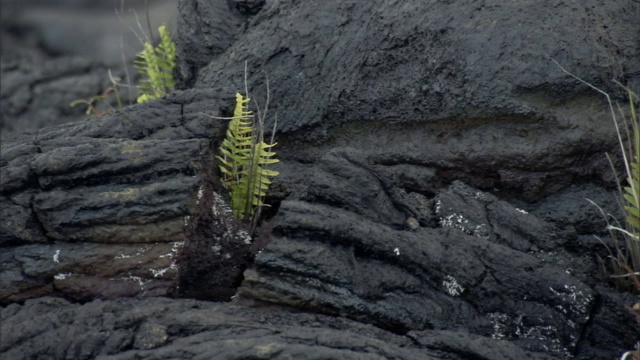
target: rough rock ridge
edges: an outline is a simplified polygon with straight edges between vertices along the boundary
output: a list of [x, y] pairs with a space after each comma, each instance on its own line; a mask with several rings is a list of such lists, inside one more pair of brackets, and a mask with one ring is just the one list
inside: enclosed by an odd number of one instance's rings
[[[623, 306], [637, 302], [637, 296], [618, 292], [599, 276], [598, 258], [608, 254], [594, 234], [610, 245], [599, 212], [584, 199], [589, 197], [616, 216], [615, 181], [603, 153], [617, 153], [615, 132], [604, 99], [559, 70], [551, 59], [620, 99], [611, 78], [640, 89], [639, 4], [632, 0], [611, 2], [546, 0], [538, 3], [474, 1], [267, 1], [183, 0], [178, 3], [179, 90], [151, 103], [129, 107], [108, 116], [42, 128], [20, 122], [69, 121], [80, 114], [64, 113], [71, 95], [61, 90], [53, 97], [36, 96], [77, 82], [87, 89], [99, 86], [95, 73], [105, 69], [91, 60], [71, 60], [34, 54], [29, 62], [2, 57], [2, 147], [0, 157], [0, 251], [1, 356], [12, 358], [214, 358], [581, 359], [614, 358], [637, 345], [640, 329]], [[235, 92], [242, 88], [246, 61], [251, 97], [263, 105], [268, 77], [272, 93], [267, 128], [278, 118], [278, 177], [269, 198], [272, 234], [251, 247], [237, 224], [222, 215], [225, 200], [217, 188], [212, 155], [227, 124], [203, 115], [227, 115]], [[159, 297], [174, 294], [206, 300], [234, 299], [232, 304]]]

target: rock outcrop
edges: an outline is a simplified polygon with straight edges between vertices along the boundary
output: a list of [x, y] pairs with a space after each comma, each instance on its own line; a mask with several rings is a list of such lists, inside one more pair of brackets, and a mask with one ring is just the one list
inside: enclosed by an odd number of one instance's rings
[[184, 226], [195, 205], [195, 195], [202, 183], [202, 170], [212, 143], [224, 130], [224, 124], [207, 118], [203, 113], [218, 115], [233, 94], [227, 94], [228, 99], [212, 100], [222, 92], [210, 90], [176, 93], [160, 101], [127, 108], [115, 114], [41, 130], [33, 135], [23, 135], [16, 141], [3, 144], [1, 157], [2, 201], [0, 209], [3, 219], [0, 229], [0, 244], [7, 249], [0, 254], [3, 275], [0, 290], [0, 303], [5, 304], [37, 296], [58, 293], [77, 300], [138, 295], [166, 295], [176, 283], [176, 257], [185, 240]]
[[[270, 1], [182, 0], [178, 6], [179, 90], [159, 100], [122, 109], [114, 114], [26, 132], [14, 122], [34, 116], [69, 100], [64, 96], [33, 103], [34, 85], [83, 80], [99, 68], [84, 60], [44, 59], [25, 74], [3, 60], [0, 237], [1, 353], [12, 358], [50, 357], [96, 358], [227, 358], [570, 359], [614, 358], [637, 345], [640, 329], [624, 307], [638, 301], [635, 295], [619, 292], [601, 277], [599, 257], [607, 257], [605, 222], [588, 198], [619, 218], [615, 195], [616, 181], [604, 153], [617, 154], [617, 140], [607, 103], [600, 95], [563, 72], [554, 61], [617, 98], [620, 94], [611, 78], [640, 90], [639, 5], [633, 1], [567, 3], [551, 0], [531, 4], [466, 1]], [[272, 91], [267, 128], [276, 122], [279, 165], [259, 241], [249, 242], [241, 225], [230, 218], [217, 179], [213, 155], [227, 123], [202, 115], [224, 116], [232, 106], [234, 92], [243, 90], [246, 63], [250, 98], [263, 106], [268, 90]], [[47, 111], [46, 115], [58, 120], [66, 114]], [[161, 297], [178, 296], [231, 303]], [[52, 78], [37, 66], [58, 72]]]
[[28, 300], [24, 306], [12, 305], [1, 310], [3, 330], [13, 328], [21, 331], [4, 332], [0, 349], [5, 357], [13, 359], [46, 357], [84, 359], [192, 359], [196, 358], [221, 359], [259, 358], [266, 359], [373, 359], [434, 360], [443, 358], [462, 359], [468, 354], [476, 353], [487, 359], [525, 359], [548, 360], [554, 357], [525, 351], [505, 341], [486, 339], [464, 333], [416, 334], [416, 338], [395, 335], [372, 326], [337, 317], [303, 313], [266, 306], [253, 307], [188, 300], [177, 300], [158, 298], [148, 299], [143, 302], [133, 299], [122, 299], [110, 301], [96, 301], [81, 305], [54, 298]]

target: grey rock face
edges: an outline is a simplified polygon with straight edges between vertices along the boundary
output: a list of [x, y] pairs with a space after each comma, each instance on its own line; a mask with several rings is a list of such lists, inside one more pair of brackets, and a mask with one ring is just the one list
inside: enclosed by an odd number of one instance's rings
[[234, 218], [232, 208], [228, 205], [226, 191], [222, 186], [212, 170], [205, 171], [206, 175], [198, 191], [195, 208], [186, 223], [184, 236], [187, 240], [180, 252], [180, 256], [177, 264], [180, 270], [176, 288], [176, 296], [218, 301], [229, 301], [235, 295], [236, 291], [242, 280], [244, 270], [252, 263], [252, 237], [246, 226]]
[[258, 5], [251, 1], [235, 1], [231, 2], [223, 1], [189, 0], [179, 2], [179, 10], [177, 40], [178, 76], [179, 87], [188, 88], [192, 87], [199, 70], [225, 51], [234, 43], [241, 31], [246, 18], [242, 13], [240, 9], [257, 10]]
[[24, 42], [30, 42], [49, 56], [56, 57], [63, 55], [78, 57], [92, 58], [112, 68], [124, 66], [123, 59], [132, 60], [141, 49], [140, 37], [146, 36], [150, 38], [157, 37], [157, 28], [164, 23], [168, 25], [171, 30], [175, 30], [176, 2], [171, 0], [158, 0], [152, 1], [138, 0], [116, 1], [64, 0], [54, 2], [37, 0], [29, 0], [18, 3], [2, 0], [2, 12], [3, 28], [10, 30], [5, 33], [8, 43], [3, 43], [3, 59], [7, 56], [11, 57], [21, 52], [11, 46], [24, 47]]
[[[620, 93], [610, 79], [616, 79], [633, 87], [640, 87], [638, 38], [633, 19], [640, 11], [636, 2], [625, 1], [605, 6], [596, 1], [573, 6], [557, 1], [532, 4], [512, 3], [493, 6], [487, 3], [411, 2], [399, 6], [394, 2], [355, 2], [333, 1], [301, 5], [292, 1], [266, 2], [261, 12], [249, 21], [247, 29], [228, 51], [200, 71], [195, 86], [205, 88], [222, 82], [243, 89], [242, 78], [237, 76], [248, 61], [251, 92], [260, 98], [265, 91], [263, 71], [268, 75], [274, 99], [272, 113], [277, 111], [282, 155], [288, 155], [300, 162], [312, 162], [335, 147], [348, 146], [363, 150], [377, 163], [388, 165], [418, 165], [436, 170], [440, 181], [463, 180], [475, 187], [512, 191], [530, 201], [538, 200], [575, 182], [587, 179], [610, 181], [611, 174], [601, 153], [614, 150], [615, 138], [609, 112], [603, 98], [561, 71], [547, 56], [557, 60], [566, 68], [615, 95]], [[620, 13], [622, 17], [613, 27], [608, 13]], [[310, 140], [315, 146], [301, 145]]]
[[490, 195], [458, 183], [436, 195], [433, 214], [438, 220], [438, 226], [421, 228], [416, 231], [397, 230], [349, 211], [327, 206], [296, 201], [286, 201], [281, 204], [278, 219], [270, 244], [256, 257], [255, 269], [246, 272], [240, 294], [271, 302], [349, 317], [401, 333], [412, 331], [465, 329], [471, 333], [510, 340], [530, 350], [541, 351], [552, 348], [558, 357], [575, 353], [582, 333], [595, 315], [597, 293], [577, 277], [567, 273], [572, 258], [562, 249], [565, 240], [556, 236], [554, 227], [518, 210]]
[[210, 145], [223, 130], [224, 124], [205, 117], [201, 113], [218, 111], [226, 100], [213, 100], [214, 91], [188, 91], [174, 94], [158, 102], [126, 108], [115, 114], [43, 130], [2, 144], [1, 167], [2, 183], [0, 211], [5, 217], [0, 226], [0, 244], [6, 248], [1, 255], [3, 276], [0, 281], [0, 303], [5, 304], [47, 294], [61, 294], [76, 300], [140, 295], [149, 296], [166, 295], [175, 287], [177, 254], [186, 239], [184, 229], [187, 217], [192, 213], [193, 199], [202, 180], [200, 173]]
[[[442, 341], [434, 341], [438, 335], [428, 333], [416, 334], [415, 341], [407, 337], [395, 335], [372, 326], [340, 318], [294, 312], [262, 305], [256, 308], [220, 303], [155, 298], [142, 301], [131, 299], [91, 302], [83, 305], [71, 304], [61, 299], [44, 298], [28, 301], [23, 305], [15, 304], [1, 310], [3, 336], [0, 340], [0, 350], [3, 356], [14, 359], [50, 356], [56, 358], [99, 359], [191, 359], [198, 358], [221, 359], [263, 358], [270, 359], [399, 359], [432, 360], [444, 358], [464, 359], [457, 351], [468, 353], [478, 350], [491, 359], [553, 359], [548, 356], [526, 352], [504, 341], [478, 338], [455, 333], [441, 334]], [[458, 344], [450, 341], [458, 337]], [[8, 331], [20, 327], [21, 331]]]
[[[607, 256], [607, 250], [591, 235], [602, 234], [603, 219], [582, 198], [591, 197], [611, 213], [617, 211], [612, 196], [615, 182], [603, 152], [617, 152], [616, 139], [606, 102], [597, 94], [560, 71], [547, 55], [578, 75], [618, 97], [612, 78], [640, 89], [639, 6], [635, 1], [569, 3], [551, 0], [531, 4], [466, 1], [269, 1], [185, 0], [179, 3], [179, 77], [184, 91], [101, 118], [11, 136], [2, 145], [0, 214], [10, 220], [0, 223], [2, 330], [0, 349], [4, 357], [141, 358], [227, 358], [570, 359], [615, 358], [636, 345], [640, 330], [624, 307], [638, 301], [634, 295], [615, 292], [599, 274], [598, 256]], [[278, 172], [268, 203], [274, 221], [264, 226], [261, 240], [251, 245], [244, 243], [241, 228], [224, 213], [211, 153], [227, 124], [201, 116], [227, 114], [235, 92], [242, 89], [245, 60], [251, 98], [263, 105], [267, 77], [272, 91], [270, 115], [278, 115]], [[3, 88], [3, 108], [34, 110], [19, 89], [30, 76]], [[203, 299], [234, 300], [235, 304], [152, 298], [172, 294]], [[80, 304], [52, 298], [29, 299], [58, 294]], [[276, 116], [268, 116], [268, 129]]]
[[[272, 111], [278, 113], [280, 155], [284, 158], [277, 186], [288, 196], [279, 209], [271, 241], [256, 258], [255, 267], [246, 272], [240, 295], [319, 312], [345, 316], [401, 333], [464, 328], [476, 335], [505, 339], [533, 351], [547, 352], [559, 357], [599, 357], [616, 342], [618, 349], [631, 348], [638, 334], [619, 304], [606, 310], [598, 308], [600, 292], [596, 255], [606, 256], [601, 245], [578, 250], [586, 232], [599, 232], [603, 221], [592, 214], [578, 222], [571, 214], [582, 191], [568, 186], [610, 186], [614, 184], [604, 153], [616, 151], [616, 139], [606, 103], [594, 92], [562, 72], [552, 60], [617, 96], [611, 77], [638, 88], [639, 35], [630, 17], [640, 15], [640, 8], [634, 2], [618, 2], [609, 9], [593, 2], [573, 6], [553, 1], [537, 5], [433, 2], [354, 2], [332, 1], [302, 5], [292, 1], [266, 3], [231, 48], [199, 71], [195, 86], [204, 88], [220, 82], [243, 86], [236, 75], [248, 61], [251, 92], [259, 98], [265, 91], [264, 70], [277, 100]], [[620, 338], [594, 335], [612, 320], [628, 324], [634, 334]], [[564, 189], [563, 207], [554, 206], [553, 219], [541, 213], [547, 197]], [[608, 12], [628, 15], [613, 30]], [[409, 219], [420, 224], [418, 228], [407, 226]], [[608, 59], [603, 68], [597, 59]]]
[[[1, 79], [0, 86], [0, 127], [2, 139], [10, 140], [8, 135], [26, 131], [34, 131], [43, 127], [84, 120], [86, 107], [79, 105], [72, 108], [69, 103], [76, 100], [86, 100], [104, 93], [112, 84], [109, 78], [109, 72], [123, 84], [135, 87], [138, 76], [131, 64], [142, 47], [140, 38], [145, 34], [150, 39], [157, 38], [157, 28], [165, 22], [172, 32], [176, 32], [175, 16], [177, 12], [175, 1], [167, 0], [144, 1], [138, 0], [94, 2], [85, 0], [51, 1], [28, 0], [17, 3], [13, 1], [2, 1], [1, 27], [0, 32], [2, 56], [0, 70]], [[122, 102], [126, 104], [135, 103], [136, 91], [120, 87]], [[109, 110], [105, 103], [97, 101], [98, 109], [102, 111]], [[146, 27], [148, 19], [151, 23]]]
[[8, 134], [17, 133], [84, 119], [85, 108], [81, 106], [71, 108], [70, 103], [75, 100], [88, 98], [101, 93], [109, 86], [108, 72], [106, 67], [88, 59], [75, 57], [66, 57], [50, 60], [36, 60], [23, 58], [13, 61], [8, 61], [4, 57], [0, 71], [2, 78], [0, 89], [2, 96], [0, 100], [0, 125], [3, 140], [9, 140]]

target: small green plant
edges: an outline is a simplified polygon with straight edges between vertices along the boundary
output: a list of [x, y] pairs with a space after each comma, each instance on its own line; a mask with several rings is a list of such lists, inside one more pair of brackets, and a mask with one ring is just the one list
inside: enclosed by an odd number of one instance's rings
[[[619, 112], [624, 121], [619, 122], [609, 94], [566, 70], [556, 61], [551, 59], [562, 71], [606, 97], [616, 131], [621, 154], [625, 170], [625, 179], [622, 183], [618, 183], [619, 190], [622, 200], [621, 206], [625, 215], [625, 223], [621, 224], [614, 218], [615, 226], [608, 222], [609, 216], [599, 206], [592, 201], [587, 199], [600, 210], [607, 221], [607, 229], [614, 240], [615, 246], [615, 254], [607, 247], [609, 253], [608, 260], [613, 273], [610, 277], [615, 280], [620, 289], [640, 291], [635, 285], [640, 281], [640, 126], [635, 105], [640, 99], [633, 91], [619, 83], [616, 83], [626, 90], [629, 98], [630, 118], [626, 117], [622, 108], [618, 106]], [[611, 158], [606, 154], [613, 170], [617, 174]], [[625, 246], [620, 246], [618, 241], [622, 236]], [[626, 137], [624, 137], [620, 126], [624, 129]]]
[[[638, 101], [638, 96], [629, 89], [625, 88], [629, 95], [630, 117], [626, 118], [621, 108], [618, 108], [623, 119], [622, 126], [626, 133], [627, 143], [624, 142], [619, 125], [614, 117], [625, 170], [625, 179], [618, 185], [626, 222], [623, 224], [609, 225], [608, 228], [613, 238], [617, 240], [621, 236], [624, 240], [625, 246], [621, 248], [616, 240], [616, 253], [609, 256], [611, 266], [614, 274], [610, 276], [615, 279], [619, 287], [625, 289], [640, 289], [634, 285], [640, 281], [640, 126], [634, 103]], [[609, 159], [613, 169], [613, 162]]]
[[161, 97], [174, 88], [175, 84], [173, 76], [173, 71], [175, 67], [175, 57], [176, 49], [166, 25], [162, 25], [158, 29], [160, 37], [160, 43], [155, 49], [148, 39], [143, 42], [143, 50], [140, 52], [134, 66], [144, 78], [138, 86], [141, 93], [137, 100], [140, 103]]
[[230, 194], [231, 208], [234, 217], [250, 226], [250, 233], [254, 234], [260, 217], [262, 208], [269, 205], [263, 204], [271, 183], [271, 178], [279, 175], [278, 171], [267, 169], [268, 166], [279, 162], [271, 148], [277, 145], [274, 140], [277, 126], [277, 116], [275, 119], [270, 141], [266, 142], [264, 136], [264, 125], [270, 101], [269, 81], [266, 77], [266, 104], [261, 108], [255, 101], [256, 115], [247, 107], [250, 101], [248, 88], [247, 73], [247, 61], [244, 65], [244, 84], [246, 97], [236, 92], [236, 103], [232, 117], [216, 117], [203, 113], [201, 114], [214, 119], [225, 120], [230, 120], [223, 142], [220, 147], [220, 155], [214, 156], [218, 160], [221, 174], [221, 184]]
[[[71, 102], [69, 106], [73, 107], [83, 104], [87, 106], [85, 113], [87, 115], [92, 115], [101, 116], [115, 111], [112, 105], [112, 101], [115, 100], [118, 108], [122, 108], [122, 100], [118, 88], [121, 84], [119, 82], [120, 78], [114, 78], [109, 69], [108, 74], [112, 85], [106, 88], [101, 94], [93, 96], [88, 99], [78, 99]], [[106, 104], [107, 110], [101, 110], [105, 107], [97, 104], [100, 102]]]
[[[160, 35], [160, 44], [155, 48], [151, 45], [151, 41], [144, 35], [145, 40], [140, 37], [143, 46], [143, 50], [137, 54], [138, 59], [134, 62], [134, 66], [139, 72], [143, 78], [137, 87], [140, 92], [136, 102], [140, 103], [161, 97], [175, 87], [175, 81], [173, 77], [173, 71], [175, 67], [175, 45], [172, 40], [166, 25], [161, 25], [158, 30]], [[115, 111], [115, 109], [112, 105], [114, 99], [118, 109], [123, 107], [121, 96], [119, 91], [119, 87], [124, 86], [131, 88], [130, 85], [121, 84], [119, 78], [114, 78], [109, 69], [109, 77], [112, 85], [105, 89], [102, 94], [96, 95], [86, 99], [81, 99], [75, 100], [69, 105], [72, 107], [83, 104], [87, 106], [86, 115], [94, 114], [100, 116]], [[99, 107], [98, 103], [104, 103], [108, 109], [104, 111], [105, 105]]]
[[[635, 233], [635, 239], [639, 241], [640, 229], [640, 126], [634, 103], [639, 98], [631, 90], [627, 89], [628, 91], [631, 114], [631, 128], [632, 134], [627, 134], [629, 139], [628, 151], [631, 157], [625, 162], [627, 174], [627, 186], [623, 188], [623, 197], [625, 201], [624, 207], [629, 228], [634, 235]], [[636, 259], [639, 261], [633, 264], [639, 266], [635, 269], [640, 269], [640, 264], [640, 259]]]
[[[597, 207], [607, 220], [607, 229], [614, 240], [616, 250], [614, 254], [608, 246], [610, 264], [613, 271], [611, 278], [615, 280], [619, 288], [640, 293], [640, 124], [636, 109], [636, 105], [640, 100], [638, 96], [630, 89], [617, 82], [615, 82], [626, 90], [629, 98], [630, 118], [625, 117], [625, 112], [618, 106], [619, 113], [623, 119], [622, 125], [625, 131], [627, 142], [624, 141], [616, 113], [609, 94], [564, 69], [556, 60], [551, 59], [562, 71], [605, 96], [607, 100], [618, 138], [626, 176], [623, 182], [618, 182], [619, 192], [622, 198], [621, 206], [624, 211], [626, 221], [623, 226], [614, 218], [616, 225], [611, 225], [605, 212], [591, 200], [586, 199]], [[640, 360], [640, 349], [636, 346], [636, 351], [628, 351], [621, 355], [621, 360]], [[640, 302], [628, 308], [640, 323]], [[606, 154], [613, 171], [618, 175], [609, 154]], [[620, 236], [624, 239], [625, 246], [621, 247], [618, 242]]]
[[233, 215], [238, 219], [251, 224], [252, 231], [254, 230], [263, 202], [271, 183], [270, 178], [279, 175], [277, 171], [267, 169], [266, 166], [280, 162], [275, 157], [276, 153], [270, 150], [276, 145], [272, 139], [270, 143], [264, 142], [263, 121], [262, 117], [256, 122], [252, 112], [248, 110], [247, 104], [251, 100], [238, 93], [236, 97], [236, 106], [223, 142], [220, 148], [221, 155], [216, 157], [220, 162], [220, 170], [222, 174], [222, 183], [230, 195]]

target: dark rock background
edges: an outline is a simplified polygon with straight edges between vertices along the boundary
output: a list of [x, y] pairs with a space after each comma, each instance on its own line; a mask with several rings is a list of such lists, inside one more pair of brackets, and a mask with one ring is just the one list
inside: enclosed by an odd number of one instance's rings
[[[2, 2], [0, 205], [0, 302], [1, 306], [0, 348], [3, 358], [206, 358], [587, 359], [614, 358], [638, 345], [640, 329], [624, 306], [638, 301], [635, 295], [617, 291], [600, 276], [598, 257], [607, 257], [605, 224], [600, 212], [584, 199], [591, 199], [618, 218], [614, 177], [604, 153], [618, 154], [617, 141], [608, 108], [602, 96], [562, 72], [550, 58], [624, 102], [612, 79], [640, 90], [640, 3], [632, 1], [570, 3], [550, 0], [534, 3], [471, 1], [328, 1], [183, 0], [151, 3], [150, 18], [161, 23], [175, 17], [179, 89], [159, 100], [87, 119], [80, 108], [69, 109], [69, 101], [99, 94], [108, 84], [107, 69], [122, 75], [120, 35], [129, 31], [112, 11], [120, 2]], [[225, 196], [218, 187], [213, 156], [227, 123], [206, 116], [228, 116], [235, 92], [243, 89], [245, 61], [250, 95], [257, 104], [265, 105], [268, 80], [271, 97], [267, 128], [277, 120], [279, 164], [266, 221], [251, 245], [242, 226], [228, 217]], [[144, 13], [144, 2], [127, 4]], [[123, 52], [130, 58], [137, 50]]]
[[[149, 32], [146, 25], [147, 13], [155, 37], [157, 27], [163, 23], [167, 23], [170, 29], [175, 29], [176, 12], [175, 1], [167, 0], [153, 0], [146, 6], [144, 0], [110, 1], [58, 1], [54, 2], [31, 0], [17, 2], [9, 0], [3, 0], [0, 4], [2, 8], [0, 28], [0, 38], [2, 45], [2, 65], [0, 72], [2, 79], [2, 103], [0, 125], [4, 137], [7, 131], [35, 130], [47, 126], [75, 121], [81, 121], [85, 118], [83, 106], [69, 107], [72, 101], [100, 94], [111, 85], [107, 70], [127, 84], [127, 74], [133, 78], [135, 72], [130, 65], [141, 47], [139, 37], [142, 32], [138, 26], [137, 15], [145, 33]], [[121, 92], [126, 104], [136, 97], [124, 87]]]

